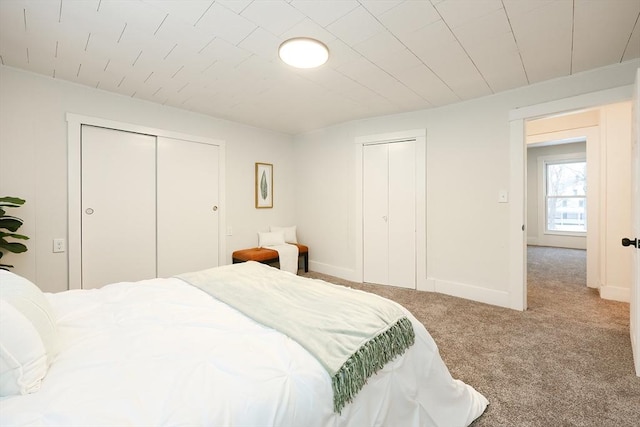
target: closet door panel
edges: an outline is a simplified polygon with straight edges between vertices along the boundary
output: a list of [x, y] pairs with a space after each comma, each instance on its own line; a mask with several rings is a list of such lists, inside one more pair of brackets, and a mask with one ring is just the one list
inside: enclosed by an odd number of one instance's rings
[[368, 283], [387, 284], [389, 272], [388, 265], [389, 250], [388, 245], [388, 153], [387, 144], [363, 146], [363, 271], [363, 280]]
[[158, 191], [157, 195], [158, 223], [158, 277], [167, 277], [186, 272], [210, 268], [218, 266], [219, 213], [218, 208], [218, 167], [219, 147], [212, 145], [162, 137], [158, 137], [158, 172], [157, 179]]
[[388, 240], [389, 264], [389, 277], [388, 284], [407, 288], [416, 289], [416, 245], [415, 228], [416, 216], [415, 193], [415, 161], [416, 155], [414, 142], [388, 143], [389, 157], [389, 190], [388, 194], [389, 224]]
[[86, 289], [99, 287], [112, 282], [141, 280], [156, 277], [155, 145], [157, 140], [152, 136], [83, 125], [81, 137], [82, 184], [81, 195], [82, 287]]

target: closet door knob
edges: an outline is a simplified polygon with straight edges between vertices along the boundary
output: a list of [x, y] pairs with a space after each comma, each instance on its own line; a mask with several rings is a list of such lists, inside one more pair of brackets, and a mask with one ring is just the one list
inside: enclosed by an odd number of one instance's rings
[[213, 206], [212, 209], [214, 212], [218, 210], [218, 206], [216, 205], [217, 206]]
[[87, 208], [85, 211], [86, 214], [88, 215], [92, 215], [94, 212], [95, 211], [91, 208]]

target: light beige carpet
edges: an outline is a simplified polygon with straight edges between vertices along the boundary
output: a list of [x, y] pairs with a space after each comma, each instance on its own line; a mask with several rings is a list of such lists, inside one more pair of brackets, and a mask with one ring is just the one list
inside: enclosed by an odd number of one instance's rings
[[442, 357], [454, 376], [473, 386], [489, 399], [490, 405], [483, 415], [473, 423], [473, 427], [520, 426], [551, 426], [640, 427], [640, 379], [634, 373], [629, 332], [629, 304], [602, 300], [596, 290], [586, 288], [585, 251], [540, 247], [528, 247], [528, 310], [523, 313], [444, 295], [369, 284], [359, 284], [312, 272], [305, 275], [373, 292], [396, 301], [408, 308], [427, 328], [438, 344]]

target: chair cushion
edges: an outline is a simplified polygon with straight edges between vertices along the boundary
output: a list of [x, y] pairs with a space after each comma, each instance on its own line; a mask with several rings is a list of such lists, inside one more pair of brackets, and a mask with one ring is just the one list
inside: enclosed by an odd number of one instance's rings
[[[232, 257], [234, 259], [242, 261], [256, 261], [261, 262], [270, 260], [274, 260], [278, 259], [278, 255], [277, 251], [271, 249], [263, 248], [257, 248], [253, 248], [238, 250], [233, 252]], [[299, 250], [299, 255], [304, 255], [302, 254], [308, 253], [308, 247], [304, 245], [300, 244], [296, 244]]]

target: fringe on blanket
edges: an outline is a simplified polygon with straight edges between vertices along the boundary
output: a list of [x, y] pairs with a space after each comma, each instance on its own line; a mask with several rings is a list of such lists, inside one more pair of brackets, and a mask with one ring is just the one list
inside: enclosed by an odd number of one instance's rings
[[353, 354], [332, 377], [332, 384], [334, 396], [334, 412], [339, 414], [346, 404], [350, 402], [366, 383], [368, 378], [397, 356], [403, 354], [407, 348], [414, 344], [415, 334], [411, 323], [406, 317], [402, 317], [395, 323], [382, 333], [371, 339]]

